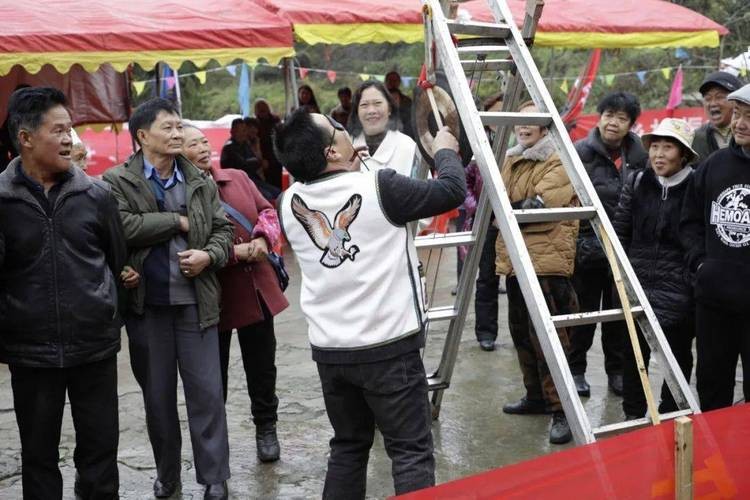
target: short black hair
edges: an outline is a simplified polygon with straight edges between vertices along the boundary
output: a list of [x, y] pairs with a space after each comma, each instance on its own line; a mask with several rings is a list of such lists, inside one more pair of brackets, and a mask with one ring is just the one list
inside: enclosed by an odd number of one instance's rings
[[352, 92], [350, 88], [348, 87], [341, 87], [343, 88], [339, 88], [337, 92], [337, 96], [347, 95], [351, 96], [352, 94]]
[[360, 85], [354, 94], [352, 102], [352, 109], [348, 123], [348, 128], [352, 137], [357, 137], [363, 130], [361, 122], [358, 115], [358, 110], [363, 92], [369, 88], [375, 88], [382, 94], [387, 102], [390, 114], [388, 125], [388, 129], [393, 130], [399, 130], [400, 122], [396, 108], [396, 104], [389, 90], [387, 90], [383, 83], [376, 80], [369, 80]]
[[131, 136], [136, 143], [140, 146], [140, 142], [137, 135], [138, 130], [150, 128], [159, 113], [163, 111], [170, 114], [180, 116], [178, 109], [172, 101], [159, 97], [155, 97], [143, 103], [136, 108], [130, 118], [129, 123], [129, 129]]
[[229, 130], [233, 131], [237, 129], [236, 128], [242, 125], [245, 123], [243, 118], [236, 118], [232, 120], [231, 125], [231, 129]]
[[21, 129], [36, 131], [41, 124], [44, 116], [49, 110], [57, 106], [67, 106], [67, 100], [65, 94], [57, 88], [51, 87], [25, 87], [17, 90], [12, 93], [8, 103], [8, 131], [11, 139], [17, 151], [21, 151], [18, 141], [18, 134]]
[[316, 124], [309, 112], [303, 107], [293, 112], [290, 118], [276, 127], [274, 135], [274, 147], [277, 157], [294, 178], [304, 182], [312, 180], [326, 168], [327, 162], [325, 151], [330, 139], [322, 128]]
[[618, 91], [607, 94], [597, 105], [597, 111], [600, 115], [607, 111], [620, 112], [624, 112], [630, 117], [631, 126], [635, 123], [641, 113], [640, 102], [636, 96], [627, 92]]
[[260, 123], [258, 119], [254, 117], [244, 117], [243, 122], [246, 126], [251, 127], [259, 128], [260, 127]]

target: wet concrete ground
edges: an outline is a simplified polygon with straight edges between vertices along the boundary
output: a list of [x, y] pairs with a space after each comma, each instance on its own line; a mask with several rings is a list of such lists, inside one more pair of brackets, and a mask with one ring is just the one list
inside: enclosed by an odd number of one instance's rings
[[[230, 369], [230, 392], [227, 404], [232, 474], [229, 484], [232, 499], [319, 498], [322, 491], [331, 428], [325, 413], [317, 372], [309, 352], [305, 322], [297, 305], [299, 292], [298, 273], [292, 256], [287, 252], [287, 259], [292, 278], [287, 294], [293, 305], [276, 318], [279, 412], [278, 432], [282, 448], [282, 459], [274, 464], [262, 464], [256, 459], [253, 427], [238, 345], [234, 339]], [[516, 356], [507, 328], [507, 303], [504, 295], [500, 295], [500, 326], [496, 352], [480, 351], [474, 336], [473, 304], [462, 339], [452, 385], [445, 393], [440, 418], [433, 425], [438, 483], [558, 451], [574, 445], [557, 446], [548, 444], [549, 416], [512, 416], [501, 413], [502, 404], [519, 399], [524, 393]], [[119, 456], [120, 494], [123, 499], [150, 499], [155, 470], [146, 432], [141, 393], [130, 370], [126, 338], [123, 334], [123, 348], [119, 356], [120, 438]], [[5, 365], [0, 365], [0, 499], [21, 499], [20, 444], [14, 415], [9, 373]], [[620, 399], [608, 392], [598, 334], [589, 358], [588, 379], [592, 387], [592, 396], [583, 401], [594, 425], [614, 422], [621, 418]], [[389, 460], [384, 451], [381, 437], [376, 436], [368, 472], [368, 498], [383, 498], [393, 494]], [[64, 498], [73, 500], [73, 455], [75, 440], [69, 408], [65, 412], [60, 449], [60, 465], [65, 483]], [[202, 498], [202, 487], [195, 482], [184, 401], [180, 396], [180, 413], [183, 425], [183, 499]], [[451, 304], [450, 289], [455, 285], [455, 253], [447, 250], [443, 256], [435, 298], [438, 304]], [[428, 372], [437, 366], [447, 324], [439, 324], [430, 331], [425, 359]]]

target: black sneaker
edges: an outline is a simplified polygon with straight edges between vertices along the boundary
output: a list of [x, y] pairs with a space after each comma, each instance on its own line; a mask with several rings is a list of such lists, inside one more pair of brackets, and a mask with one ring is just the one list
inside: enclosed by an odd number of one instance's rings
[[495, 342], [492, 340], [480, 340], [479, 343], [480, 348], [484, 351], [494, 351], [495, 349]]
[[564, 444], [570, 442], [572, 439], [572, 433], [564, 413], [562, 412], [555, 412], [553, 415], [550, 429], [549, 442], [553, 444]]
[[578, 395], [582, 397], [590, 397], [590, 393], [591, 393], [589, 384], [586, 380], [584, 374], [574, 374], [573, 378]]
[[544, 414], [549, 413], [546, 408], [546, 404], [544, 400], [533, 400], [523, 397], [518, 402], [506, 404], [503, 408], [502, 411], [507, 414]]

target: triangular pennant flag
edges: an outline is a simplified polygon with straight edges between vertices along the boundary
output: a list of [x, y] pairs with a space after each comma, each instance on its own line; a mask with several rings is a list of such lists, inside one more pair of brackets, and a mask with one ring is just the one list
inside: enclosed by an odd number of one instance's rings
[[236, 76], [237, 66], [238, 65], [230, 65], [226, 67], [226, 69], [232, 76]]
[[306, 68], [300, 67], [298, 68], [299, 72], [300, 79], [305, 79], [309, 72], [309, 68]]
[[385, 75], [373, 75], [373, 78], [378, 81], [380, 82], [384, 82], [385, 80]]
[[412, 84], [415, 79], [414, 77], [402, 77], [402, 84], [403, 84], [405, 88], [411, 87]]
[[560, 88], [566, 95], [569, 91], [569, 88], [567, 79], [566, 78], [560, 86]]
[[638, 71], [636, 74], [639, 80], [641, 85], [645, 85], [646, 77], [646, 71]]
[[144, 90], [145, 86], [147, 82], [145, 81], [134, 81], [132, 83], [135, 90], [135, 95], [140, 95]]
[[370, 75], [368, 74], [359, 74], [359, 76], [361, 80], [366, 81], [370, 79]]
[[615, 78], [615, 75], [613, 74], [609, 74], [611, 75], [605, 75], [605, 82], [607, 86], [612, 86], [614, 82]]
[[251, 70], [254, 70], [258, 65], [257, 61], [255, 62], [248, 62], [246, 63]]
[[337, 79], [337, 75], [336, 71], [330, 70], [328, 70], [326, 74], [328, 79], [332, 84], [335, 83], [336, 79]]
[[665, 79], [669, 80], [671, 76], [672, 70], [672, 68], [662, 68], [661, 71], [662, 74]]
[[688, 59], [691, 57], [690, 56], [689, 52], [685, 49], [681, 47], [679, 47], [675, 49], [675, 57], [679, 59]]
[[207, 73], [206, 71], [200, 71], [193, 74], [197, 78], [201, 85], [203, 85], [206, 83]]
[[166, 89], [168, 90], [172, 90], [175, 86], [175, 77], [173, 76], [170, 76], [166, 77], [164, 81], [165, 81]]

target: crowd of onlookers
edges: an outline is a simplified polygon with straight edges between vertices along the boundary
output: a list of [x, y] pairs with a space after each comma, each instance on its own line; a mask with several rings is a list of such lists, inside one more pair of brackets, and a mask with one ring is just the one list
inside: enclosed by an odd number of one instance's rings
[[[132, 370], [143, 394], [146, 423], [157, 471], [152, 493], [159, 498], [172, 496], [181, 485], [181, 439], [177, 408], [177, 377], [182, 378], [197, 482], [206, 485], [205, 498], [228, 498], [229, 450], [225, 409], [230, 344], [236, 330], [243, 361], [259, 460], [274, 463], [282, 454], [276, 431], [277, 413], [274, 316], [287, 307], [283, 263], [274, 252], [285, 236], [301, 268], [300, 306], [308, 321], [310, 342], [333, 431], [324, 498], [364, 498], [368, 455], [377, 425], [391, 460], [397, 494], [435, 484], [427, 380], [419, 351], [425, 344], [426, 295], [411, 222], [462, 206], [461, 229], [471, 228], [483, 182], [475, 164], [461, 165], [458, 141], [447, 128], [437, 131], [431, 148], [436, 171], [426, 179], [418, 179], [423, 159], [413, 137], [411, 100], [400, 91], [401, 77], [392, 71], [383, 83], [373, 80], [338, 91], [340, 104], [321, 115], [312, 87], [299, 87], [299, 107], [282, 120], [262, 98], [255, 102], [254, 116], [234, 120], [218, 166], [212, 165], [210, 143], [201, 130], [183, 121], [172, 101], [154, 97], [134, 110], [128, 126], [139, 151], [98, 179], [85, 175], [86, 150], [74, 136], [65, 96], [57, 88], [22, 88], [12, 94], [5, 130], [17, 155], [0, 175], [0, 361], [10, 366], [15, 411], [21, 437], [24, 495], [33, 498], [60, 498], [63, 483], [57, 465], [62, 411], [68, 394], [76, 430], [76, 495], [82, 498], [117, 498], [117, 357], [122, 322], [126, 328]], [[630, 131], [642, 111], [636, 95], [613, 91], [598, 103], [599, 122], [575, 149], [630, 261], [686, 380], [691, 378], [694, 337], [697, 341], [697, 389], [703, 411], [732, 405], [737, 358], [750, 368], [750, 331], [741, 316], [750, 303], [745, 288], [750, 247], [750, 88], [729, 73], [715, 72], [700, 86], [709, 123], [694, 132], [684, 120], [667, 118], [642, 138]], [[565, 443], [573, 438], [504, 242], [494, 221], [482, 248], [475, 297], [476, 337], [482, 350], [493, 351], [498, 333], [498, 292], [507, 292], [509, 334], [517, 351], [526, 395], [502, 408], [508, 414], [551, 414], [550, 443]], [[554, 315], [619, 308], [607, 256], [589, 223], [570, 220], [520, 224], [549, 311]], [[581, 204], [547, 127], [518, 125], [500, 173], [515, 210], [570, 207]], [[602, 323], [601, 334], [609, 390], [622, 397], [625, 419], [638, 419], [646, 414], [646, 402], [624, 321]], [[597, 326], [593, 325], [557, 329], [579, 396], [591, 396], [586, 364]], [[659, 412], [676, 411], [675, 399], [664, 384]], [[282, 165], [297, 182], [282, 192]], [[648, 366], [650, 346], [639, 330], [640, 348]], [[486, 101], [485, 110], [501, 109], [502, 94]], [[517, 106], [520, 113], [539, 112], [532, 100]], [[745, 367], [744, 393], [750, 393], [750, 374]]]

